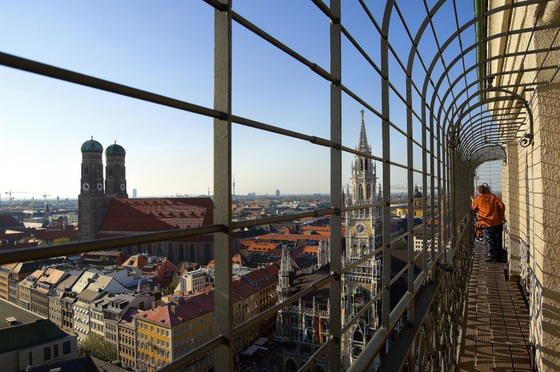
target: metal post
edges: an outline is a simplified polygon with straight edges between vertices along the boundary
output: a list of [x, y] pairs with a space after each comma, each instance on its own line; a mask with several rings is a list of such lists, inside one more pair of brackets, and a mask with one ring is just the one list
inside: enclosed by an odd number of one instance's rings
[[[341, 191], [342, 183], [342, 156], [340, 148], [331, 148], [331, 183], [330, 188], [331, 206], [340, 212], [331, 214], [330, 268], [332, 272], [338, 274], [338, 280], [333, 281], [330, 285], [330, 335], [339, 341], [337, 347], [331, 347], [329, 354], [329, 365], [331, 370], [336, 371], [341, 370], [341, 324], [342, 320], [341, 303], [341, 287], [342, 253], [341, 215], [342, 203]], [[338, 18], [337, 22], [331, 21], [330, 37], [331, 47], [331, 73], [338, 82], [341, 78], [341, 35], [340, 12], [340, 0], [331, 0], [331, 9], [334, 15]], [[331, 84], [331, 141], [341, 144], [342, 140], [342, 97], [340, 85]]]
[[[411, 74], [407, 74], [406, 83], [406, 95], [407, 111], [406, 115], [407, 125], [407, 164], [408, 168], [407, 173], [407, 179], [408, 185], [407, 189], [408, 193], [408, 222], [407, 231], [413, 232], [414, 228], [414, 170], [414, 163], [413, 124], [412, 93], [412, 81]], [[407, 271], [407, 291], [412, 295], [414, 288], [414, 265], [411, 265]], [[407, 260], [411, 264], [414, 259], [414, 234], [411, 234], [407, 240], [407, 247], [408, 251]], [[413, 300], [407, 308], [407, 320], [414, 323], [414, 316], [415, 310], [414, 302]]]
[[215, 22], [214, 79], [214, 109], [226, 113], [226, 117], [214, 119], [214, 223], [223, 225], [227, 227], [227, 232], [214, 235], [214, 255], [216, 264], [215, 315], [215, 330], [216, 336], [222, 334], [227, 341], [218, 347], [215, 355], [216, 371], [233, 371], [234, 367], [233, 362], [234, 342], [232, 338], [233, 320], [232, 281], [232, 263], [231, 215], [231, 103], [231, 50], [232, 46], [231, 31], [231, 4], [229, 0], [219, 0], [224, 4], [224, 8], [215, 11]]
[[394, 1], [387, 1], [384, 13], [381, 40], [381, 62], [382, 80], [381, 84], [382, 112], [382, 138], [383, 176], [383, 246], [388, 247], [383, 252], [382, 267], [382, 286], [387, 289], [382, 296], [382, 313], [381, 326], [387, 331], [390, 327], [390, 290], [389, 285], [391, 277], [391, 262], [390, 243], [391, 239], [390, 198], [391, 175], [390, 154], [390, 96], [389, 92], [390, 88], [389, 83], [389, 43], [388, 36], [391, 17]]

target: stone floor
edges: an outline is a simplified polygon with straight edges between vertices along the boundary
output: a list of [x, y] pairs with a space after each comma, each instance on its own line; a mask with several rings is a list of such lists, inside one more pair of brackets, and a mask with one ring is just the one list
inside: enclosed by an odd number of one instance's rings
[[484, 244], [476, 244], [473, 267], [468, 286], [467, 311], [463, 331], [463, 337], [458, 369], [462, 371], [533, 371], [530, 361], [529, 342], [529, 312], [521, 288], [518, 283], [507, 279], [507, 263], [485, 262], [486, 250]]

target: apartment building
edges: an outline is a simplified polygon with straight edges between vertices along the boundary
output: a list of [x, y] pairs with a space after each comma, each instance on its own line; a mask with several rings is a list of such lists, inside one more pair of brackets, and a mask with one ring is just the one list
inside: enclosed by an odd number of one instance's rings
[[134, 319], [134, 315], [138, 313], [139, 309], [134, 307], [130, 307], [123, 316], [117, 325], [118, 339], [118, 348], [117, 346], [118, 359], [123, 365], [135, 369], [137, 366], [136, 359], [136, 333]]
[[30, 301], [29, 308], [30, 310], [47, 318], [49, 317], [49, 297], [48, 297], [50, 290], [69, 275], [67, 272], [53, 268], [45, 268], [41, 275], [37, 279], [30, 288]]
[[[18, 302], [18, 284], [24, 279], [28, 276], [35, 271], [47, 266], [51, 266], [62, 263], [65, 259], [61, 257], [57, 257], [59, 258], [54, 258], [24, 262], [20, 262], [16, 263], [10, 271], [8, 281], [8, 293], [9, 291], [8, 300], [11, 302], [17, 304]], [[11, 267], [11, 263], [6, 265], [2, 265], [5, 267]]]
[[63, 311], [63, 298], [67, 296], [69, 292], [68, 290], [74, 284], [78, 277], [77, 275], [69, 274], [65, 279], [61, 281], [51, 289], [48, 296], [49, 306], [49, 319], [56, 325], [60, 328], [69, 331], [71, 330], [71, 326], [65, 329], [65, 319]]
[[28, 310], [30, 309], [31, 295], [31, 288], [34, 283], [42, 274], [42, 270], [36, 270], [19, 283], [18, 284], [18, 305], [23, 308]]
[[125, 288], [113, 278], [103, 275], [98, 275], [94, 278], [90, 278], [87, 287], [78, 293], [77, 291], [76, 300], [73, 305], [74, 321], [73, 329], [78, 336], [78, 341], [83, 341], [87, 335], [91, 330], [92, 325], [96, 328], [96, 332], [103, 336], [103, 329], [97, 328], [103, 328], [102, 311], [93, 311], [92, 306], [95, 300], [102, 298], [107, 293], [130, 293], [131, 291]]
[[155, 296], [152, 294], [141, 294], [137, 293], [129, 294], [114, 294], [110, 293], [106, 298], [107, 304], [103, 309], [104, 332], [104, 336], [106, 340], [114, 345], [116, 349], [118, 349], [119, 341], [119, 334], [118, 329], [119, 323], [131, 308], [136, 308], [142, 311], [150, 308], [155, 301]]
[[116, 265], [120, 266], [126, 261], [130, 254], [122, 251], [94, 251], [92, 252], [85, 252], [81, 254], [80, 261], [82, 264], [106, 266], [111, 265]]
[[[213, 328], [214, 294], [210, 292], [186, 299], [177, 299], [171, 302], [149, 310], [144, 311], [134, 315], [135, 322], [138, 368], [151, 372], [212, 339], [214, 335]], [[212, 365], [211, 361], [207, 361], [208, 366]]]
[[[256, 289], [256, 300], [257, 306], [255, 310], [259, 314], [267, 310], [276, 304], [278, 299], [277, 290], [279, 268], [278, 264], [271, 264], [262, 269], [256, 270], [243, 276], [242, 278], [250, 282]], [[254, 338], [261, 334], [272, 334], [274, 327], [274, 318], [269, 318], [268, 320], [260, 324], [259, 328], [254, 331]], [[252, 337], [246, 344], [254, 340]], [[247, 318], [244, 321], [251, 319]]]
[[108, 306], [111, 301], [111, 298], [109, 298], [111, 294], [104, 292], [99, 298], [93, 301], [90, 305], [90, 330], [95, 333], [104, 339], [106, 335], [106, 331], [104, 315], [104, 311]]
[[185, 271], [179, 280], [178, 286], [175, 290], [176, 293], [192, 294], [203, 290], [207, 286], [210, 281], [210, 276], [206, 268], [201, 268], [191, 271]]
[[4, 265], [0, 266], [0, 299], [8, 300], [9, 298], [9, 278], [11, 271], [16, 265], [17, 264], [6, 264], [8, 265]]

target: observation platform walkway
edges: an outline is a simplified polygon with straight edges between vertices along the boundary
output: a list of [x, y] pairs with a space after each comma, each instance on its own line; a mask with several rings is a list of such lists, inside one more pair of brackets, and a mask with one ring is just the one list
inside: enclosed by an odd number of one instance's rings
[[501, 263], [485, 262], [486, 254], [485, 244], [475, 243], [473, 268], [468, 282], [467, 307], [463, 328], [462, 344], [459, 361], [458, 371], [532, 371], [529, 343], [529, 311], [520, 286], [517, 282], [509, 281], [507, 277], [507, 263]]

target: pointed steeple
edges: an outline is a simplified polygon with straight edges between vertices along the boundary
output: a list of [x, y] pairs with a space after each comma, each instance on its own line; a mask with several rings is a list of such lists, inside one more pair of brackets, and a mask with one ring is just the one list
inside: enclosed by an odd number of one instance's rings
[[289, 274], [291, 267], [291, 257], [285, 245], [284, 247], [283, 245], [280, 260], [280, 267], [278, 275], [278, 285], [277, 289], [278, 295], [278, 303], [285, 301], [289, 296]]
[[356, 150], [363, 152], [371, 152], [370, 146], [368, 145], [366, 132], [365, 127], [364, 114], [364, 110], [361, 110], [361, 116], [362, 114], [360, 133], [358, 149]]

